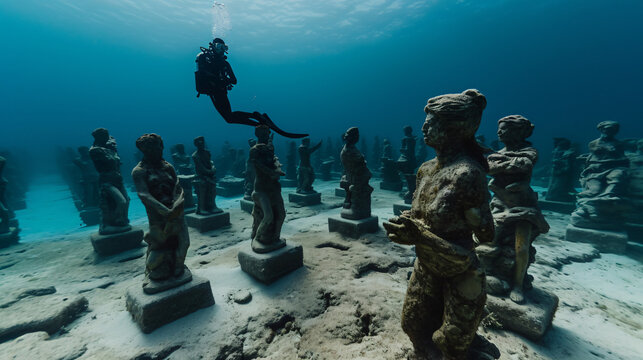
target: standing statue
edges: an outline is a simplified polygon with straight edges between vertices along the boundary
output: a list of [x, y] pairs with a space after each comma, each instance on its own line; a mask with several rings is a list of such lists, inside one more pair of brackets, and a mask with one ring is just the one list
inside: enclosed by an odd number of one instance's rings
[[381, 172], [382, 182], [379, 187], [382, 189], [394, 191], [400, 191], [402, 188], [402, 183], [399, 174], [397, 164], [393, 158], [393, 152], [392, 147], [389, 140], [385, 138], [383, 141], [383, 148], [381, 160]]
[[286, 215], [279, 179], [284, 174], [278, 159], [274, 153], [274, 147], [270, 138], [270, 127], [261, 125], [254, 128], [258, 143], [251, 148], [249, 158], [255, 169], [255, 182], [252, 197], [254, 204], [252, 213], [253, 217], [252, 241], [251, 246], [253, 251], [259, 253], [267, 253], [285, 246], [286, 242], [280, 238], [282, 226]]
[[11, 224], [15, 222], [14, 218], [15, 214], [11, 209], [7, 202], [6, 192], [8, 183], [7, 179], [3, 175], [6, 164], [6, 159], [0, 155], [0, 248], [8, 245], [13, 242], [17, 242], [17, 234], [18, 230]]
[[[508, 284], [511, 300], [519, 304], [525, 301], [523, 292], [532, 288], [531, 281], [532, 277], [527, 274], [528, 267], [535, 259], [535, 249], [532, 244], [534, 240], [539, 234], [548, 232], [549, 227], [537, 204], [538, 195], [530, 187], [531, 174], [538, 157], [537, 152], [526, 139], [532, 134], [534, 126], [529, 120], [519, 115], [512, 115], [501, 118], [498, 122], [498, 138], [506, 147], [488, 156], [489, 173], [493, 178], [489, 184], [489, 188], [494, 194], [490, 205], [496, 228], [496, 234], [493, 244], [479, 249], [478, 254], [488, 274]], [[493, 295], [506, 295], [500, 292]]]
[[405, 126], [403, 130], [405, 136], [402, 140], [402, 145], [400, 149], [400, 156], [397, 162], [398, 169], [406, 181], [407, 183], [407, 191], [404, 196], [405, 203], [410, 204], [412, 200], [416, 185], [416, 171], [415, 173], [416, 163], [415, 151], [416, 143], [416, 138], [412, 133], [412, 126]]
[[322, 142], [321, 140], [317, 145], [310, 147], [310, 138], [304, 138], [298, 149], [299, 157], [300, 160], [297, 174], [298, 186], [296, 192], [300, 194], [311, 194], [317, 192], [313, 189], [312, 185], [315, 179], [315, 173], [311, 163], [311, 154], [318, 150], [321, 146]]
[[143, 160], [139, 162], [133, 170], [132, 175], [138, 195], [146, 209], [149, 225], [149, 230], [145, 235], [144, 239], [147, 244], [145, 279], [143, 285], [144, 292], [149, 294], [159, 292], [182, 284], [190, 281], [192, 277], [185, 264], [185, 259], [190, 242], [187, 226], [184, 219], [184, 193], [179, 183], [177, 175], [173, 166], [163, 159], [163, 142], [160, 136], [156, 134], [145, 134], [137, 139], [136, 146], [143, 154]]
[[74, 161], [74, 163], [80, 171], [81, 177], [80, 184], [82, 189], [81, 200], [83, 209], [99, 206], [99, 185], [98, 174], [92, 162], [89, 152], [89, 148], [85, 146], [82, 146], [77, 149], [79, 156]]
[[216, 169], [213, 164], [210, 151], [206, 150], [205, 141], [203, 135], [194, 139], [194, 144], [197, 149], [191, 156], [195, 165], [195, 170], [196, 174], [194, 182], [197, 189], [197, 205], [196, 214], [201, 215], [206, 215], [220, 213], [223, 211], [216, 206], [215, 197], [216, 199]]
[[296, 145], [294, 141], [290, 141], [288, 145], [288, 150], [286, 158], [287, 163], [286, 166], [286, 172], [284, 180], [282, 180], [284, 186], [289, 187], [293, 187], [297, 186], [297, 160], [296, 162], [297, 156]]
[[99, 234], [103, 235], [119, 233], [129, 231], [131, 228], [128, 217], [128, 210], [130, 199], [124, 186], [120, 169], [121, 163], [120, 157], [118, 153], [115, 139], [109, 135], [108, 130], [104, 128], [97, 128], [91, 133], [94, 138], [94, 142], [92, 146], [89, 150], [89, 154], [99, 175], [101, 222], [99, 228]]
[[[244, 200], [252, 200], [252, 193], [254, 188], [255, 176], [256, 176], [254, 167], [250, 160], [249, 156], [246, 161], [244, 176]], [[254, 147], [258, 142], [254, 139], [249, 139], [248, 144], [250, 148]]]
[[[494, 230], [493, 220], [488, 205], [489, 195], [485, 177], [488, 166], [474, 137], [480, 123], [482, 112], [486, 105], [486, 97], [476, 90], [468, 90], [460, 94], [448, 94], [429, 99], [425, 111], [427, 115], [422, 128], [425, 143], [435, 149], [437, 157], [420, 166], [417, 175], [417, 187], [410, 211], [406, 211], [383, 224], [391, 241], [405, 245], [414, 245], [417, 256], [408, 287], [402, 313], [402, 328], [412, 341], [418, 359], [434, 359], [441, 358], [439, 351], [445, 359], [468, 359], [472, 352], [483, 350], [472, 348], [478, 326], [481, 320], [486, 299], [485, 286], [485, 276], [474, 251], [472, 232], [480, 243], [493, 240]], [[489, 355], [500, 357], [498, 353]]]
[[641, 235], [643, 226], [643, 139], [639, 139], [636, 144], [637, 146], [637, 151], [633, 153], [629, 156], [630, 162], [630, 179], [628, 189], [628, 194], [632, 207], [632, 211], [628, 219], [630, 223], [638, 224], [638, 236], [632, 236], [636, 238], [643, 238]]
[[614, 137], [619, 132], [619, 123], [614, 121], [605, 121], [598, 124], [597, 129], [602, 133], [599, 138], [590, 142], [589, 147], [590, 153], [586, 160], [584, 169], [581, 174], [580, 182], [583, 190], [577, 196], [577, 207], [571, 217], [571, 223], [576, 226], [584, 228], [603, 229], [617, 227], [624, 221], [624, 213], [627, 209], [627, 205], [623, 198], [627, 195], [629, 159], [625, 156], [623, 143]]
[[171, 152], [172, 160], [175, 168], [178, 175], [194, 175], [194, 166], [191, 158], [185, 151], [185, 146], [182, 144], [177, 144], [172, 147]]
[[546, 200], [564, 202], [573, 202], [575, 199], [575, 194], [574, 185], [576, 180], [575, 176], [576, 172], [576, 162], [577, 154], [572, 145], [570, 140], [562, 137], [556, 137], [554, 140], [554, 149], [552, 155], [552, 166], [549, 184], [546, 196]]
[[346, 194], [341, 215], [342, 218], [354, 220], [364, 219], [371, 216], [371, 194], [373, 189], [369, 184], [371, 173], [367, 166], [365, 159], [362, 153], [357, 149], [356, 145], [359, 140], [359, 130], [355, 127], [351, 127], [344, 134], [343, 139], [345, 144], [341, 152], [341, 160], [344, 170], [344, 174], [340, 182], [340, 187], [345, 188]]

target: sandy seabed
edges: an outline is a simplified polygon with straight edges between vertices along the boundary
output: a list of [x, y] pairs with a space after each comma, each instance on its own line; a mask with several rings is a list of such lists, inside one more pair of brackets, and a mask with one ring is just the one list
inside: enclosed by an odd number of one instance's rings
[[[147, 334], [141, 332], [125, 308], [125, 295], [127, 287], [140, 286], [144, 267], [144, 247], [106, 258], [95, 257], [89, 237], [98, 227], [78, 228], [79, 218], [64, 188], [59, 186], [56, 191], [34, 188], [29, 199], [29, 209], [17, 214], [24, 229], [22, 243], [0, 251], [0, 328], [63, 302], [85, 297], [89, 306], [77, 319], [51, 335], [41, 332], [27, 334], [0, 344], [0, 359], [205, 359], [228, 360], [269, 359], [406, 359], [412, 354], [412, 345], [400, 328], [400, 315], [414, 256], [412, 248], [390, 243], [383, 230], [353, 240], [328, 231], [327, 217], [338, 214], [342, 199], [333, 195], [337, 182], [316, 182], [316, 189], [322, 192], [323, 204], [310, 207], [296, 207], [287, 202], [288, 187], [283, 192], [288, 212], [282, 235], [289, 242], [303, 245], [305, 266], [270, 285], [263, 285], [241, 271], [236, 257], [240, 246], [249, 240], [252, 217], [239, 209], [238, 198], [217, 199], [217, 203], [231, 213], [231, 226], [202, 235], [190, 228], [191, 244], [186, 263], [193, 273], [210, 280], [216, 305], [198, 311]], [[478, 330], [501, 349], [501, 359], [643, 359], [643, 266], [637, 254], [599, 254], [590, 244], [566, 243], [563, 234], [570, 217], [545, 211], [552, 230], [536, 239], [537, 259], [530, 269], [536, 285], [559, 296], [560, 304], [551, 328], [540, 342], [533, 342], [511, 332], [482, 327]], [[373, 194], [373, 213], [382, 221], [393, 216], [392, 204], [401, 200], [397, 193], [377, 189]], [[140, 201], [132, 195], [132, 224], [144, 225], [146, 220]], [[20, 297], [26, 290], [52, 287], [56, 288], [55, 294]], [[247, 305], [234, 302], [235, 296], [245, 291], [251, 292], [252, 299]]]

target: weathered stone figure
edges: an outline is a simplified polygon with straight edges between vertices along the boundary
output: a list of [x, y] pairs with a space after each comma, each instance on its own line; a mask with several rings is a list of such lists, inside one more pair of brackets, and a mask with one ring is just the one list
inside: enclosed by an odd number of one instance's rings
[[215, 200], [216, 196], [216, 169], [213, 164], [210, 151], [206, 150], [205, 141], [203, 135], [194, 139], [194, 144], [197, 149], [191, 156], [195, 165], [195, 170], [196, 174], [194, 183], [197, 188], [197, 207], [196, 214], [203, 215], [218, 213], [223, 211], [216, 206]]
[[619, 131], [619, 122], [611, 121], [605, 121], [598, 124], [597, 129], [602, 133], [599, 138], [589, 143], [590, 154], [587, 158], [580, 180], [583, 191], [578, 194], [576, 210], [572, 214], [571, 220], [572, 224], [579, 227], [599, 229], [612, 228], [623, 222], [624, 218], [623, 214], [627, 206], [623, 200], [627, 192], [629, 160], [625, 155], [623, 143], [614, 137]]
[[643, 230], [643, 215], [643, 139], [639, 139], [637, 142], [637, 152], [630, 154], [630, 179], [628, 189], [628, 194], [632, 206], [632, 210], [629, 216], [629, 222], [638, 225], [636, 234], [631, 235], [631, 237], [641, 239], [643, 240]]
[[81, 196], [82, 205], [84, 209], [92, 207], [97, 207], [99, 204], [99, 185], [98, 174], [91, 160], [89, 152], [89, 148], [85, 146], [82, 146], [77, 149], [79, 156], [74, 161], [74, 163], [80, 171], [81, 177], [80, 184], [82, 189]]
[[3, 177], [3, 173], [5, 168], [6, 162], [5, 158], [0, 156], [0, 234], [5, 234], [10, 232], [10, 221], [14, 218], [14, 214], [7, 204], [6, 191], [8, 183], [7, 179]]
[[282, 180], [286, 185], [283, 186], [293, 187], [297, 186], [297, 178], [296, 145], [294, 141], [290, 141], [288, 145], [287, 157], [286, 158], [287, 162], [286, 167], [286, 174], [284, 180]]
[[340, 182], [340, 186], [346, 190], [346, 195], [341, 213], [342, 218], [356, 220], [367, 218], [371, 216], [371, 194], [373, 189], [369, 184], [371, 173], [367, 166], [363, 154], [357, 149], [356, 145], [359, 140], [359, 130], [355, 127], [350, 127], [344, 135], [343, 138], [345, 144], [340, 155], [342, 164], [345, 172]]
[[177, 175], [194, 175], [195, 172], [193, 163], [191, 157], [185, 152], [185, 148], [184, 144], [177, 144], [172, 147], [171, 152], [172, 159], [174, 167], [176, 170]]
[[402, 145], [400, 149], [400, 156], [397, 162], [398, 169], [407, 183], [407, 191], [404, 195], [404, 199], [405, 203], [411, 204], [416, 185], [416, 175], [415, 171], [416, 165], [416, 158], [415, 154], [416, 142], [416, 138], [412, 133], [412, 126], [405, 126], [403, 130], [405, 135], [402, 141]]
[[163, 142], [160, 136], [155, 134], [145, 134], [137, 139], [136, 146], [143, 154], [143, 160], [133, 169], [132, 174], [137, 193], [146, 209], [149, 223], [149, 230], [145, 235], [144, 239], [147, 245], [145, 280], [143, 286], [145, 293], [156, 293], [171, 287], [175, 287], [191, 280], [191, 275], [184, 264], [190, 242], [187, 227], [184, 218], [184, 193], [180, 185], [173, 166], [163, 159]]
[[[251, 162], [249, 156], [246, 162], [246, 166], [244, 174], [244, 180], [245, 178], [244, 187], [244, 200], [252, 200], [252, 193], [254, 189], [255, 175], [256, 177], [254, 166]], [[254, 147], [258, 142], [254, 139], [249, 139], [248, 144], [250, 148]]]
[[95, 140], [89, 151], [90, 156], [99, 175], [101, 221], [99, 229], [99, 234], [103, 235], [124, 232], [131, 229], [128, 217], [128, 210], [130, 199], [124, 186], [120, 169], [121, 163], [120, 157], [118, 153], [115, 139], [109, 135], [108, 130], [104, 128], [98, 128], [91, 133]]
[[565, 138], [557, 137], [554, 140], [554, 148], [552, 156], [552, 166], [550, 180], [545, 200], [565, 202], [573, 202], [575, 199], [575, 195], [574, 185], [576, 180], [575, 177], [576, 172], [575, 167], [577, 154], [572, 145], [570, 140]]
[[310, 147], [310, 138], [304, 138], [298, 149], [299, 156], [298, 179], [298, 186], [296, 192], [302, 194], [307, 194], [316, 193], [312, 186], [315, 179], [315, 172], [311, 164], [311, 154], [318, 150], [321, 146], [322, 142], [321, 140], [317, 145]]
[[422, 129], [425, 143], [435, 149], [437, 157], [420, 166], [417, 176], [417, 187], [410, 211], [406, 211], [384, 223], [389, 238], [396, 243], [415, 246], [417, 257], [409, 283], [402, 314], [402, 327], [413, 343], [418, 359], [441, 359], [437, 349], [442, 353], [445, 359], [467, 359], [481, 319], [485, 302], [485, 275], [474, 252], [473, 232], [480, 243], [492, 241], [494, 232], [493, 221], [488, 205], [489, 195], [486, 182], [487, 163], [474, 137], [480, 123], [482, 112], [486, 105], [486, 97], [476, 90], [468, 90], [460, 94], [448, 94], [429, 99], [425, 111], [427, 116]]
[[396, 161], [393, 158], [393, 152], [392, 147], [389, 140], [385, 138], [383, 141], [383, 148], [381, 160], [381, 168], [380, 168], [382, 180], [380, 187], [386, 190], [399, 191], [402, 187], [402, 182], [401, 182]]
[[270, 129], [263, 124], [254, 128], [258, 143], [251, 148], [249, 158], [254, 167], [256, 176], [252, 196], [254, 203], [253, 213], [252, 250], [258, 253], [267, 253], [285, 246], [285, 241], [280, 238], [282, 225], [285, 219], [285, 210], [279, 178], [284, 175], [277, 157], [274, 153], [274, 147], [270, 139]]
[[[527, 273], [528, 266], [535, 260], [535, 249], [531, 244], [539, 234], [548, 232], [549, 227], [537, 204], [537, 194], [530, 187], [531, 174], [538, 157], [537, 152], [526, 139], [532, 134], [534, 126], [530, 121], [519, 115], [511, 115], [498, 120], [498, 138], [506, 147], [488, 156], [489, 173], [493, 178], [489, 184], [489, 188], [494, 194], [490, 206], [495, 222], [496, 232], [493, 244], [486, 247], [478, 247], [478, 254], [488, 274], [501, 281], [506, 282], [511, 290], [510, 299], [517, 303], [524, 302], [523, 290], [531, 289], [531, 278]], [[503, 295], [503, 288], [493, 295]]]

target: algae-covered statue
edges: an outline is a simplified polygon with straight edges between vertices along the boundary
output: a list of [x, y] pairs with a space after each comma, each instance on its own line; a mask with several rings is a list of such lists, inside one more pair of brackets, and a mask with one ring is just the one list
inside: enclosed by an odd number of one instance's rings
[[145, 134], [137, 139], [136, 146], [143, 154], [143, 158], [131, 172], [138, 195], [146, 209], [149, 225], [149, 230], [145, 235], [144, 239], [147, 244], [145, 279], [142, 287], [146, 293], [154, 293], [189, 282], [192, 277], [184, 262], [190, 242], [187, 227], [184, 218], [184, 193], [179, 183], [174, 167], [163, 159], [163, 142], [160, 136], [156, 134]]
[[575, 194], [574, 185], [576, 180], [575, 176], [576, 172], [576, 163], [577, 153], [573, 147], [570, 140], [562, 137], [554, 137], [554, 149], [552, 155], [552, 161], [551, 176], [545, 200], [565, 202], [573, 202], [575, 199]]
[[416, 143], [416, 137], [413, 135], [411, 126], [405, 126], [403, 130], [404, 132], [404, 137], [402, 140], [402, 145], [400, 149], [400, 156], [397, 161], [398, 169], [407, 183], [407, 191], [404, 195], [404, 199], [405, 203], [410, 204], [412, 200], [416, 184], [416, 175], [415, 171], [416, 165], [416, 157], [415, 153]]
[[402, 190], [402, 183], [399, 175], [397, 162], [393, 158], [393, 151], [392, 146], [389, 140], [385, 138], [383, 141], [382, 155], [380, 161], [381, 165], [380, 169], [382, 180], [380, 184], [380, 188], [385, 190], [398, 191]]
[[255, 169], [255, 177], [254, 190], [252, 196], [254, 203], [253, 214], [252, 250], [258, 253], [267, 253], [285, 246], [285, 241], [280, 238], [282, 225], [285, 219], [285, 208], [281, 192], [281, 186], [278, 179], [284, 175], [278, 159], [274, 153], [274, 147], [270, 139], [270, 130], [268, 126], [261, 125], [254, 128], [258, 143], [251, 148], [249, 158]]
[[6, 191], [8, 183], [7, 179], [2, 176], [6, 165], [6, 159], [0, 155], [0, 248], [2, 248], [18, 242], [18, 234], [19, 230], [16, 224], [17, 222], [14, 217], [14, 212], [11, 210], [6, 197]]
[[[439, 352], [447, 359], [467, 359], [473, 353], [483, 351], [472, 347], [485, 305], [485, 276], [474, 251], [473, 232], [480, 243], [493, 240], [494, 230], [493, 220], [488, 205], [489, 195], [486, 182], [487, 163], [475, 139], [475, 133], [479, 126], [483, 109], [486, 105], [486, 97], [476, 90], [468, 90], [462, 93], [442, 95], [429, 99], [425, 111], [427, 115], [422, 129], [425, 143], [435, 149], [437, 157], [421, 165], [417, 174], [417, 187], [412, 203], [412, 209], [383, 223], [389, 238], [396, 243], [415, 246], [417, 257], [409, 283], [402, 313], [402, 327], [413, 343], [417, 357], [421, 359], [441, 358]], [[499, 357], [497, 349], [488, 355]], [[478, 336], [476, 343], [485, 342]]]
[[367, 218], [371, 216], [371, 194], [373, 189], [369, 184], [371, 173], [367, 166], [366, 161], [362, 153], [357, 149], [356, 145], [359, 140], [359, 130], [355, 127], [351, 127], [344, 134], [343, 139], [345, 144], [340, 155], [342, 164], [345, 172], [340, 182], [340, 186], [346, 190], [346, 194], [341, 215], [342, 218], [355, 220]]
[[[478, 248], [478, 254], [488, 274], [508, 284], [510, 289], [510, 299], [517, 303], [524, 302], [524, 290], [531, 289], [531, 278], [527, 273], [528, 266], [535, 260], [535, 250], [532, 243], [539, 234], [548, 232], [549, 227], [537, 204], [538, 196], [530, 187], [531, 175], [539, 154], [526, 139], [532, 134], [534, 126], [529, 120], [519, 115], [512, 115], [501, 118], [498, 122], [498, 138], [506, 146], [496, 153], [490, 154], [487, 158], [490, 168], [489, 173], [493, 178], [489, 184], [489, 188], [494, 194], [490, 205], [496, 226], [496, 235], [492, 246]], [[493, 295], [503, 295], [504, 289]]]
[[185, 152], [185, 148], [184, 144], [177, 144], [172, 147], [171, 152], [172, 159], [174, 167], [178, 175], [194, 175], [194, 166], [191, 157]]
[[298, 149], [299, 159], [299, 166], [297, 176], [298, 184], [296, 192], [302, 194], [316, 193], [312, 186], [315, 179], [315, 172], [311, 164], [311, 154], [318, 150], [322, 144], [322, 140], [316, 145], [310, 148], [310, 138], [304, 138]]
[[629, 159], [625, 156], [623, 143], [615, 137], [619, 130], [619, 123], [614, 121], [605, 121], [598, 124], [597, 129], [602, 133], [599, 138], [588, 143], [590, 153], [586, 160], [580, 179], [582, 189], [577, 198], [577, 208], [573, 213], [571, 219], [572, 224], [579, 227], [598, 229], [609, 229], [619, 225], [625, 220], [623, 214], [628, 209], [624, 199], [627, 194], [628, 182]]
[[197, 205], [196, 214], [201, 215], [205, 215], [219, 213], [223, 211], [216, 206], [215, 197], [216, 199], [216, 170], [211, 159], [211, 153], [206, 148], [205, 141], [203, 135], [194, 139], [194, 144], [197, 149], [192, 155], [196, 174], [194, 183], [197, 188]]
[[99, 229], [99, 234], [104, 235], [129, 231], [131, 228], [128, 217], [128, 211], [130, 199], [124, 186], [120, 169], [121, 163], [120, 157], [118, 153], [115, 139], [109, 135], [108, 129], [102, 128], [97, 128], [91, 133], [94, 138], [94, 142], [92, 146], [89, 150], [89, 154], [99, 175], [101, 221]]
[[82, 206], [85, 209], [98, 206], [99, 204], [99, 194], [98, 175], [90, 157], [89, 148], [85, 146], [82, 146], [77, 149], [79, 156], [73, 161], [74, 163], [80, 171], [81, 178], [80, 183], [82, 190], [81, 196]]

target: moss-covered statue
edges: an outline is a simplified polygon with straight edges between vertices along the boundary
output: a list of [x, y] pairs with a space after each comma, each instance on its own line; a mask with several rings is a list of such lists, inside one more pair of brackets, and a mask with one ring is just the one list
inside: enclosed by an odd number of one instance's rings
[[[476, 90], [468, 90], [460, 94], [448, 94], [429, 99], [425, 111], [427, 115], [422, 129], [425, 143], [436, 150], [436, 158], [422, 164], [417, 173], [417, 186], [410, 211], [406, 211], [384, 223], [389, 238], [396, 243], [415, 246], [417, 257], [409, 283], [402, 313], [402, 327], [413, 343], [417, 357], [421, 359], [440, 358], [440, 353], [447, 359], [465, 359], [481, 351], [477, 345], [482, 342], [481, 337], [476, 337], [476, 331], [481, 320], [486, 299], [485, 286], [485, 276], [474, 251], [473, 233], [480, 242], [488, 242], [493, 239], [494, 231], [493, 221], [488, 204], [489, 195], [486, 182], [487, 163], [475, 139], [475, 133], [480, 124], [482, 112], [486, 105], [486, 97]], [[490, 355], [498, 357], [496, 348]]]
[[574, 187], [576, 180], [576, 171], [577, 153], [569, 139], [558, 137], [554, 137], [554, 149], [552, 153], [552, 166], [549, 184], [546, 196], [546, 200], [564, 202], [573, 202], [575, 199], [575, 191]]
[[372, 175], [366, 164], [366, 161], [361, 151], [355, 146], [359, 140], [359, 131], [357, 127], [351, 127], [345, 133], [343, 137], [345, 144], [341, 152], [341, 161], [345, 172], [340, 182], [340, 186], [346, 190], [346, 195], [341, 213], [341, 217], [346, 219], [357, 220], [367, 218], [371, 216], [371, 195], [373, 188], [369, 185], [369, 181]]
[[404, 136], [400, 150], [400, 156], [397, 162], [398, 169], [407, 184], [407, 190], [404, 196], [405, 203], [409, 204], [411, 203], [416, 184], [416, 174], [415, 170], [416, 166], [416, 158], [415, 154], [416, 142], [416, 137], [413, 135], [411, 126], [406, 126], [403, 128]]
[[192, 156], [195, 167], [196, 175], [193, 182], [197, 189], [197, 203], [196, 214], [201, 215], [206, 215], [224, 212], [216, 204], [216, 170], [211, 159], [211, 153], [206, 148], [205, 141], [203, 135], [194, 139], [194, 144], [197, 149]]
[[321, 147], [323, 141], [321, 141], [311, 148], [310, 143], [310, 138], [303, 138], [301, 144], [298, 149], [299, 159], [299, 163], [297, 176], [298, 184], [296, 192], [302, 194], [311, 194], [316, 193], [312, 185], [315, 179], [315, 172], [311, 163], [311, 155]]
[[145, 235], [144, 239], [147, 245], [145, 280], [142, 287], [146, 293], [156, 293], [189, 281], [193, 278], [184, 263], [190, 242], [187, 226], [184, 219], [184, 192], [180, 186], [174, 167], [163, 159], [163, 142], [160, 136], [155, 134], [145, 134], [137, 139], [136, 146], [143, 154], [143, 158], [131, 172], [138, 195], [146, 209], [149, 225], [149, 230]]
[[478, 249], [478, 254], [484, 265], [488, 275], [508, 285], [493, 287], [499, 290], [493, 295], [504, 295], [505, 289], [510, 288], [510, 299], [517, 303], [524, 302], [523, 291], [531, 288], [531, 277], [527, 273], [528, 266], [535, 260], [535, 249], [531, 244], [539, 234], [548, 232], [549, 227], [537, 204], [538, 196], [530, 187], [531, 174], [539, 154], [526, 139], [532, 134], [534, 126], [529, 120], [519, 115], [505, 116], [499, 120], [497, 133], [500, 141], [505, 144], [504, 148], [488, 156], [489, 173], [493, 178], [489, 184], [489, 188], [494, 194], [490, 205], [495, 222], [496, 232], [493, 244]]

